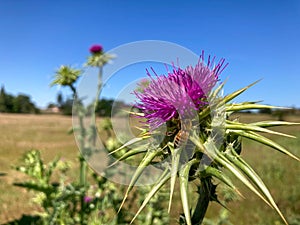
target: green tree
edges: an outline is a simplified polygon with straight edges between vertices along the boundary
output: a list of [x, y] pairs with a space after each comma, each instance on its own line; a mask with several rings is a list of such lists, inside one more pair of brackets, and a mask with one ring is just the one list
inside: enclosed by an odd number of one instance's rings
[[71, 98], [67, 98], [65, 102], [64, 101], [60, 107], [60, 110], [61, 108], [63, 114], [66, 115], [72, 115], [72, 111], [73, 103], [74, 100]]
[[6, 101], [6, 96], [4, 86], [2, 85], [0, 92], [0, 112], [6, 112], [7, 110], [6, 106], [6, 102], [5, 99]]
[[60, 109], [64, 103], [64, 101], [63, 96], [61, 92], [60, 91], [57, 95], [57, 104]]
[[13, 99], [13, 112], [16, 113], [38, 113], [38, 111], [34, 104], [30, 101], [30, 97], [26, 95], [22, 94], [19, 94], [18, 96]]
[[32, 103], [29, 96], [24, 94], [20, 94], [17, 96], [16, 97], [12, 95], [6, 93], [4, 86], [2, 86], [0, 92], [0, 112], [11, 113], [39, 113], [39, 109]]

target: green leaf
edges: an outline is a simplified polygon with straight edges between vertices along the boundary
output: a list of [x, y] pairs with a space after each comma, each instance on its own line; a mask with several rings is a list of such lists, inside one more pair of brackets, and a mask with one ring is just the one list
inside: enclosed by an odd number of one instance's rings
[[227, 95], [227, 97], [226, 95], [222, 101], [223, 105], [224, 104], [230, 101], [238, 96], [248, 89], [252, 86], [259, 82], [261, 80], [258, 80], [251, 84], [232, 93]]
[[210, 102], [214, 102], [217, 98], [219, 94], [223, 88], [226, 82], [227, 81], [225, 81], [221, 83], [216, 89], [211, 92], [209, 96], [209, 100]]
[[124, 160], [132, 156], [143, 153], [147, 152], [147, 149], [148, 145], [145, 145], [141, 146], [136, 147], [138, 148], [131, 149], [127, 152], [125, 153], [119, 158], [110, 165], [109, 164], [108, 168], [113, 166], [119, 162]]
[[20, 187], [27, 188], [27, 189], [36, 191], [46, 193], [44, 194], [48, 195], [56, 190], [55, 187], [52, 187], [48, 185], [34, 183], [32, 182], [24, 182], [20, 183], [13, 183], [13, 185]]
[[181, 154], [183, 148], [182, 147], [176, 148], [175, 149], [170, 146], [169, 147], [171, 151], [172, 156], [171, 171], [170, 191], [170, 195], [169, 202], [168, 212], [170, 212], [172, 202], [173, 192], [174, 194], [174, 189], [176, 181], [177, 174], [179, 166], [179, 162]]
[[188, 187], [189, 173], [192, 165], [200, 161], [193, 159], [187, 163], [180, 169], [179, 174], [180, 188], [181, 200], [185, 217], [187, 224], [188, 225], [192, 225], [191, 219], [189, 202], [188, 197], [189, 196]]
[[264, 183], [261, 179], [252, 168], [252, 167], [245, 162], [235, 151], [233, 147], [230, 144], [228, 147], [230, 150], [234, 155], [234, 156], [228, 154], [224, 155], [243, 172], [243, 173], [249, 177], [249, 178], [256, 186], [266, 198], [269, 202], [271, 206], [275, 209], [285, 223], [287, 224], [287, 222], [275, 202], [267, 187], [266, 187]]
[[196, 132], [193, 132], [193, 133], [189, 138], [197, 148], [196, 150], [199, 152], [204, 153], [206, 150], [204, 145], [202, 141], [199, 140], [201, 140], [196, 134]]
[[260, 192], [257, 191], [257, 190], [252, 184], [236, 166], [226, 158], [223, 154], [219, 152], [211, 139], [210, 139], [205, 143], [205, 147], [206, 147], [211, 158], [212, 158], [221, 165], [228, 169], [228, 170], [238, 178], [242, 182], [252, 191], [257, 195], [264, 201], [269, 205], [270, 205], [268, 201], [266, 200], [264, 196], [262, 196]]
[[281, 121], [259, 121], [261, 122], [249, 123], [252, 125], [262, 127], [267, 127], [282, 126], [300, 125], [300, 123], [291, 122]]
[[160, 155], [160, 151], [158, 150], [154, 150], [152, 149], [147, 152], [147, 153], [137, 168], [134, 174], [131, 179], [130, 183], [128, 187], [122, 202], [119, 209], [118, 210], [119, 213], [124, 204], [127, 198], [129, 193], [132, 189], [138, 179], [144, 170], [159, 153]]
[[145, 136], [141, 137], [137, 137], [130, 140], [123, 145], [117, 149], [109, 153], [109, 155], [113, 154], [129, 146], [139, 142], [150, 137], [151, 136]]
[[226, 120], [225, 128], [231, 130], [243, 130], [252, 131], [268, 133], [272, 134], [279, 135], [292, 138], [295, 138], [295, 136], [290, 135], [274, 131], [261, 127], [253, 125], [254, 124], [246, 124], [233, 121]]
[[233, 184], [229, 177], [223, 172], [220, 170], [211, 166], [207, 166], [201, 173], [201, 176], [210, 176], [214, 177], [218, 179], [232, 189], [242, 197], [244, 198], [243, 196]]
[[166, 183], [170, 178], [171, 176], [171, 172], [170, 174], [168, 167], [157, 181], [145, 198], [142, 204], [132, 220], [131, 220], [130, 224], [134, 223], [133, 222], [140, 213], [148, 203], [151, 199]]
[[137, 112], [126, 110], [122, 110], [123, 112], [133, 115], [140, 117], [144, 117], [145, 114], [141, 112]]
[[239, 135], [253, 140], [263, 144], [267, 146], [271, 147], [285, 154], [298, 161], [300, 161], [300, 159], [296, 156], [291, 153], [286, 149], [280, 145], [273, 141], [265, 137], [254, 132], [249, 131], [233, 130], [228, 130], [228, 132], [231, 132]]
[[[216, 107], [217, 104], [219, 108], [220, 107], [223, 105], [224, 105], [242, 93], [252, 86], [259, 82], [260, 80], [257, 81], [249, 85], [234, 92], [230, 94], [219, 100], [215, 100], [212, 102], [210, 102], [210, 105], [202, 109], [198, 116], [199, 120], [200, 121], [204, 119], [205, 117], [209, 116], [212, 104], [215, 105], [214, 107]], [[220, 91], [219, 89], [218, 91]]]
[[267, 105], [254, 104], [250, 103], [251, 104], [230, 104], [226, 105], [226, 111], [238, 111], [254, 109], [285, 109], [284, 107], [280, 107]]

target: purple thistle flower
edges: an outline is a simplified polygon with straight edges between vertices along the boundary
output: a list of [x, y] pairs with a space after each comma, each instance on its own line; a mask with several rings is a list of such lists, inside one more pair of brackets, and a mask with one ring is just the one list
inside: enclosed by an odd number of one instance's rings
[[101, 45], [95, 44], [96, 45], [92, 45], [89, 50], [92, 54], [102, 53], [101, 52], [103, 51], [103, 47]]
[[213, 65], [215, 58], [212, 59], [208, 58], [207, 64], [204, 63], [204, 51], [195, 67], [189, 66], [184, 70], [173, 66], [173, 72], [168, 72], [168, 76], [164, 75], [158, 76], [152, 68], [153, 73], [157, 76], [155, 80], [147, 69], [147, 74], [150, 78], [150, 82], [149, 86], [143, 89], [143, 92], [139, 92], [135, 91], [134, 93], [141, 102], [136, 104], [137, 108], [141, 109], [150, 126], [150, 129], [153, 130], [157, 128], [167, 121], [173, 118], [179, 118], [183, 119], [188, 118], [193, 118], [196, 114], [196, 112], [204, 106], [208, 104], [207, 96], [218, 80], [220, 74], [227, 65], [223, 66], [225, 60], [221, 59], [216, 65]]
[[86, 196], [84, 197], [84, 201], [85, 203], [89, 203], [94, 199], [92, 197]]

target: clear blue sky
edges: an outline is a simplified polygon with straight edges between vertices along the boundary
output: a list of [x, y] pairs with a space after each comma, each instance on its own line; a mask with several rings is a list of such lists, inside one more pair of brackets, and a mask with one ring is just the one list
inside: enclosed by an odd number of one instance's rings
[[[186, 47], [198, 54], [203, 50], [218, 57], [224, 57], [230, 63], [221, 78], [229, 77], [225, 91], [229, 92], [262, 78], [262, 81], [242, 96], [239, 100], [264, 100], [264, 103], [285, 106], [300, 106], [300, 1], [294, 0], [221, 0], [168, 1], [156, 0], [149, 1], [143, 0], [114, 0], [110, 1], [98, 0], [64, 0], [60, 1], [8, 0], [1, 0], [0, 5], [0, 85], [4, 84], [7, 92], [14, 94], [23, 93], [29, 94], [38, 106], [45, 106], [50, 102], [55, 102], [58, 89], [49, 87], [54, 71], [62, 64], [69, 64], [75, 66], [81, 65], [89, 54], [88, 49], [92, 43], [100, 43], [108, 50], [129, 42], [144, 40], [161, 40], [173, 42]], [[136, 72], [144, 76], [146, 72], [142, 69]], [[70, 93], [64, 90], [64, 94]], [[126, 80], [126, 76], [121, 77]]]

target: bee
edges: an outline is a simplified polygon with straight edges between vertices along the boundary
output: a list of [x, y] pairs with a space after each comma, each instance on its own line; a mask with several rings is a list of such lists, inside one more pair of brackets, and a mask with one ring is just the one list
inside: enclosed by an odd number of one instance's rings
[[181, 128], [175, 136], [174, 139], [174, 147], [177, 148], [182, 146], [185, 145], [188, 140], [191, 128], [192, 128], [192, 121], [189, 119], [184, 119], [181, 124]]

